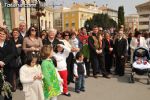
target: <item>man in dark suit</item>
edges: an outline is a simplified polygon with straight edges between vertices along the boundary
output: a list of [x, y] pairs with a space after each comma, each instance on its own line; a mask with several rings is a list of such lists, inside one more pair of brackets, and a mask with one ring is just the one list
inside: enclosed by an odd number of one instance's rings
[[59, 42], [59, 40], [55, 38], [56, 32], [58, 32], [54, 29], [50, 29], [48, 33], [48, 37], [46, 38], [42, 41], [43, 43], [43, 45], [50, 45], [54, 48], [52, 49], [55, 50], [57, 46], [57, 45]]
[[[105, 60], [104, 55], [104, 49], [105, 45], [104, 44], [104, 40], [103, 40], [101, 35], [99, 33], [98, 27], [96, 26], [94, 26], [93, 29], [92, 37], [91, 35], [88, 39], [89, 50], [90, 52], [90, 57], [91, 65], [93, 69], [93, 75], [96, 79], [97, 77], [97, 73], [99, 73], [100, 69], [103, 75], [103, 77], [107, 78], [111, 78], [109, 77], [108, 76], [105, 69], [105, 63], [104, 58]], [[99, 39], [100, 37], [101, 39], [101, 40]]]
[[115, 51], [114, 49], [115, 53], [116, 61], [116, 66], [115, 73], [120, 76], [124, 76], [125, 66], [125, 60], [127, 49], [127, 40], [122, 36], [124, 35], [122, 30], [120, 30], [117, 35], [118, 35], [118, 37], [115, 41], [115, 46], [114, 47]]

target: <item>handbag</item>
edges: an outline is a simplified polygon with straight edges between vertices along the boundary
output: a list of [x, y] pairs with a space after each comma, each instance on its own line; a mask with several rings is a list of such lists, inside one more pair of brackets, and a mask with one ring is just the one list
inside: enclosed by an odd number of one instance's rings
[[17, 56], [16, 62], [16, 66], [17, 68], [22, 66], [22, 63], [20, 55], [18, 58]]
[[10, 68], [20, 68], [22, 65], [21, 57], [19, 55], [17, 58], [13, 59], [9, 65]]

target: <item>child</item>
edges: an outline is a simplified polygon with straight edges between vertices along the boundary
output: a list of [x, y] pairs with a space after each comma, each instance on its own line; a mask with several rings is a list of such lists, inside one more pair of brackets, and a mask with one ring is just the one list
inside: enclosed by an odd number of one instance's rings
[[52, 60], [51, 59], [53, 52], [52, 46], [51, 48], [49, 45], [46, 45], [42, 47], [41, 51], [41, 55], [44, 60], [43, 60], [41, 65], [42, 67], [42, 71], [44, 76], [43, 80], [44, 84], [44, 92], [45, 100], [50, 100], [48, 99], [53, 100], [57, 100], [57, 96], [60, 95], [61, 91], [60, 87], [59, 83], [60, 85], [60, 77], [54, 65]]
[[90, 76], [90, 64], [89, 57], [90, 59], [89, 48], [87, 43], [87, 39], [83, 39], [82, 44], [83, 42], [83, 48], [82, 46], [81, 53], [83, 54], [84, 58], [84, 60], [86, 68], [87, 76], [86, 77]]
[[135, 59], [136, 60], [133, 64], [133, 67], [139, 69], [145, 69], [150, 68], [150, 65], [148, 61], [147, 57], [142, 57], [142, 53], [139, 53], [137, 58], [136, 56]]
[[76, 79], [75, 82], [75, 92], [80, 93], [80, 91], [83, 91], [84, 93], [85, 89], [85, 85], [84, 87], [85, 83], [85, 79], [86, 71], [85, 65], [83, 61], [84, 58], [82, 53], [78, 52], [76, 55], [76, 61], [74, 65], [74, 74]]
[[71, 50], [69, 48], [65, 47], [63, 42], [61, 41], [59, 41], [57, 47], [56, 53], [53, 55], [55, 58], [57, 62], [57, 68], [61, 78], [63, 79], [63, 95], [70, 96], [72, 95], [68, 92], [67, 79], [67, 73], [68, 75], [67, 70], [66, 58], [68, 57]]
[[73, 52], [74, 58], [76, 54], [78, 51], [79, 51], [82, 46], [82, 45], [77, 37], [75, 32], [72, 32], [70, 42], [71, 46], [76, 49], [76, 52]]
[[38, 56], [36, 54], [32, 54], [32, 53], [28, 55], [27, 54], [26, 63], [26, 64], [21, 67], [20, 72], [20, 80], [23, 85], [23, 90], [25, 93], [25, 100], [44, 100], [44, 95], [42, 85], [42, 77], [41, 66], [38, 64], [37, 63]]

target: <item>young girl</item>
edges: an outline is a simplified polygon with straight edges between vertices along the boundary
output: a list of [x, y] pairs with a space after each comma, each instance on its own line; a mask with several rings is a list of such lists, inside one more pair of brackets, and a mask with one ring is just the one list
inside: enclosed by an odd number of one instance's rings
[[81, 51], [80, 51], [83, 55], [84, 56], [84, 60], [86, 68], [87, 76], [86, 77], [90, 76], [90, 64], [89, 57], [90, 59], [89, 48], [87, 43], [87, 39], [83, 39], [82, 41], [83, 45]]
[[21, 67], [20, 72], [20, 80], [23, 85], [23, 90], [25, 93], [25, 100], [44, 100], [44, 95], [42, 85], [42, 76], [41, 67], [38, 63], [37, 65], [37, 60], [38, 58], [36, 54], [28, 54], [26, 60], [26, 64]]
[[[57, 96], [60, 95], [61, 92], [60, 85], [61, 80], [59, 75], [54, 65], [52, 60], [51, 59], [53, 51], [52, 47], [48, 46], [50, 45], [46, 45], [42, 47], [41, 51], [41, 55], [44, 60], [43, 60], [41, 65], [42, 67], [42, 71], [44, 78], [43, 77], [44, 87], [44, 92], [45, 100], [57, 100]], [[35, 98], [34, 100], [36, 100]]]
[[57, 46], [57, 48], [56, 53], [52, 56], [54, 56], [57, 62], [57, 68], [61, 78], [63, 79], [63, 94], [67, 96], [71, 96], [69, 92], [68, 91], [67, 80], [67, 76], [68, 72], [67, 74], [67, 68], [66, 59], [68, 56], [71, 50], [69, 48], [65, 47], [63, 42], [61, 41], [60, 41]]

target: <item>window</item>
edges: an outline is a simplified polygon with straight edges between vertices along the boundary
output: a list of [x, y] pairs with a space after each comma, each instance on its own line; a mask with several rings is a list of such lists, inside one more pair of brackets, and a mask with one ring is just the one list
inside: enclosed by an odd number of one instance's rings
[[49, 20], [49, 28], [51, 28], [51, 22]]
[[149, 22], [141, 22], [138, 24], [143, 25], [149, 25]]
[[67, 27], [65, 28], [69, 27], [69, 25], [67, 22], [65, 26]]
[[[11, 15], [10, 8], [4, 7], [2, 9], [3, 14], [3, 18], [9, 30], [13, 29], [12, 28], [12, 24]], [[8, 0], [4, 0], [0, 1], [0, 3], [1, 1], [3, 6], [5, 3], [9, 3]]]
[[47, 28], [47, 21], [45, 21], [45, 28], [47, 31], [48, 26]]
[[41, 26], [43, 26], [43, 20], [41, 20]]
[[75, 21], [72, 21], [72, 27], [75, 27]]

